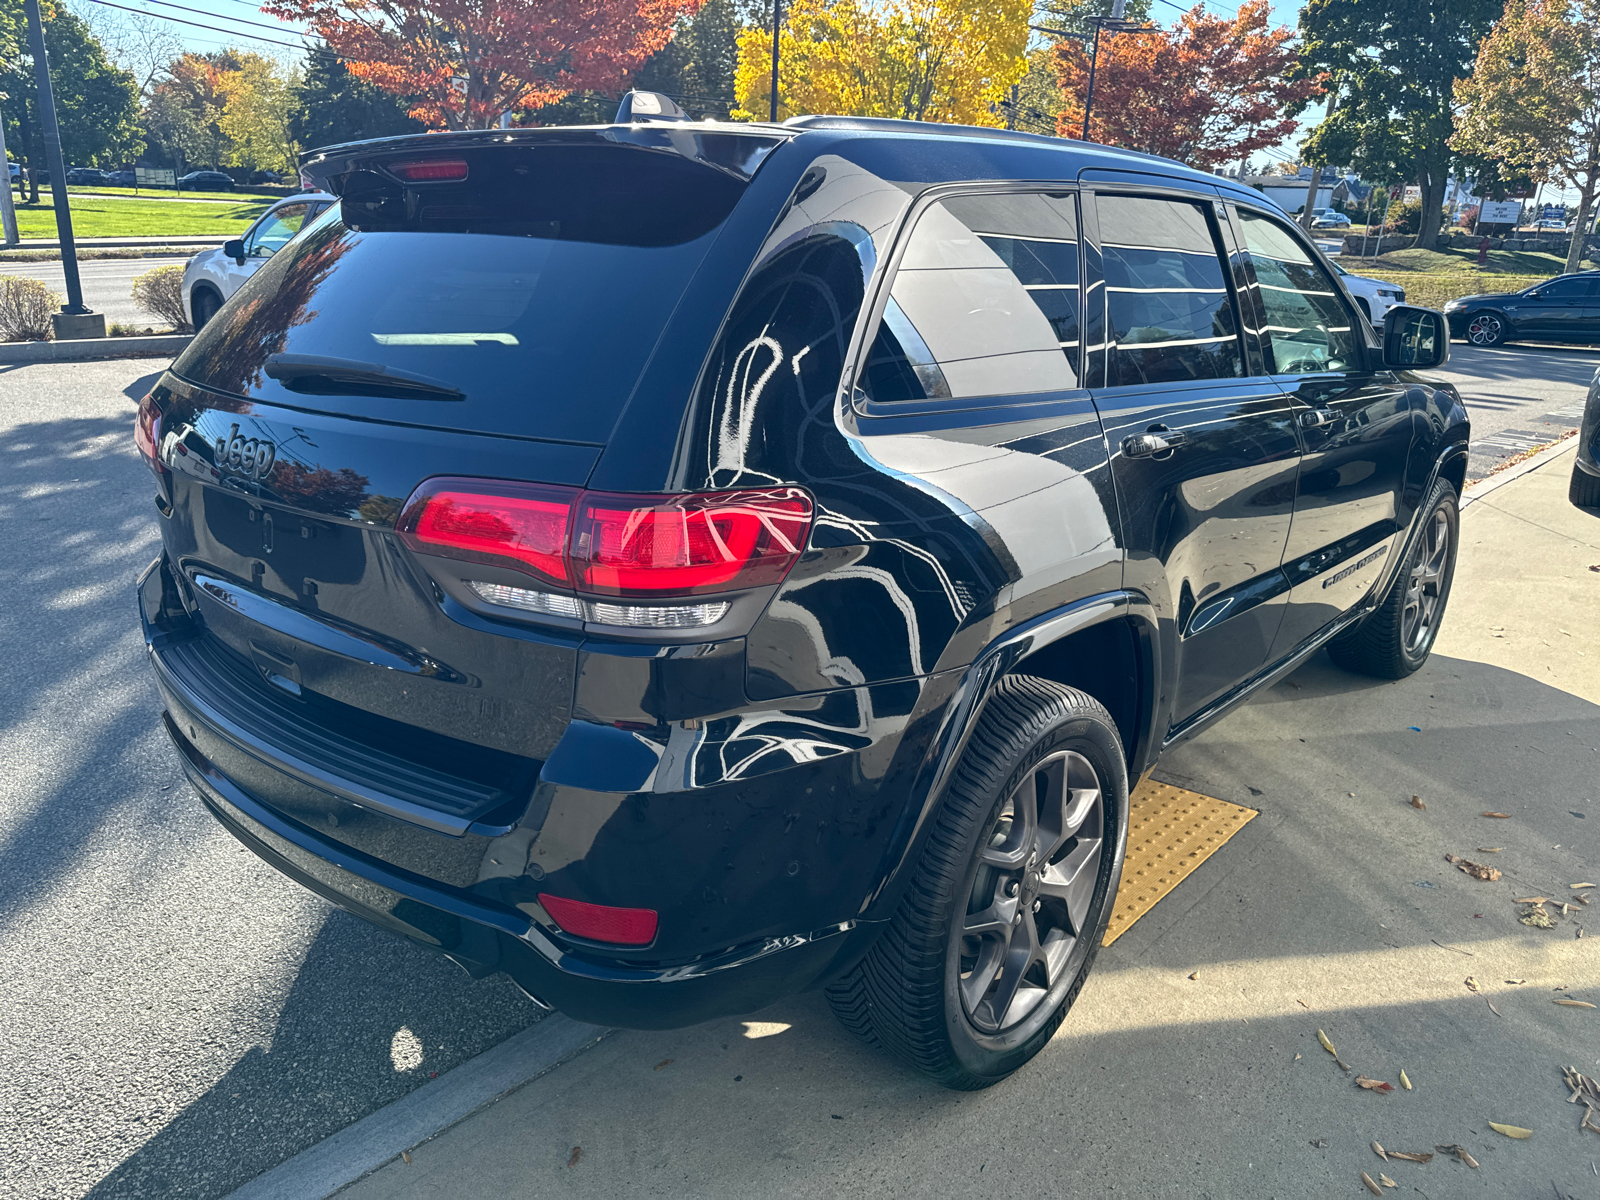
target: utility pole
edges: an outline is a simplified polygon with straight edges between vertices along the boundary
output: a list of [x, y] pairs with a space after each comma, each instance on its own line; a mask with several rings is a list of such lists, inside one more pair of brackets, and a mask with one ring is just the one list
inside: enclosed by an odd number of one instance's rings
[[25, 0], [30, 46], [37, 77], [39, 116], [46, 151], [68, 300], [61, 313], [51, 316], [57, 338], [105, 337], [104, 315], [92, 313], [83, 303], [59, 132], [38, 0]]
[[[3, 193], [0, 193], [0, 221], [3, 225], [6, 248], [18, 246], [20, 240], [14, 207], [12, 186], [10, 175], [9, 158], [5, 149], [3, 115], [0, 115], [0, 161], [6, 174]], [[6, 94], [0, 92], [0, 100], [10, 99]]]
[[781, 7], [781, 0], [773, 0], [772, 46], [771, 53], [771, 79], [769, 113], [769, 121], [775, 124], [778, 120]]
[[1090, 120], [1097, 72], [1098, 44], [1102, 32], [1119, 33], [1137, 30], [1143, 26], [1125, 19], [1125, 0], [1114, 0], [1112, 14], [1108, 17], [1091, 17], [1086, 19], [1094, 26], [1095, 31], [1091, 44], [1091, 65], [1086, 91], [1084, 120], [1080, 140], [1089, 141]]
[[[1302, 225], [1309, 232], [1311, 231], [1316, 197], [1320, 182], [1323, 168], [1322, 164], [1313, 164], [1311, 168], [1312, 172], [1302, 216]], [[1332, 117], [1337, 103], [1337, 90], [1328, 92], [1328, 98], [1325, 119]]]

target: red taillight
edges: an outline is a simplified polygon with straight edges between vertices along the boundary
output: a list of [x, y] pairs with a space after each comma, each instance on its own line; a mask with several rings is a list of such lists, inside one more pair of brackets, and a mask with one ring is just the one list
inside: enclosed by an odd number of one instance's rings
[[789, 487], [667, 496], [582, 492], [568, 488], [490, 480], [436, 478], [423, 483], [406, 503], [396, 529], [409, 546], [421, 552], [509, 567], [588, 595], [668, 597], [724, 592], [781, 582], [807, 543], [813, 512], [812, 500], [804, 490]]
[[391, 164], [388, 168], [392, 174], [408, 182], [440, 182], [465, 180], [468, 175], [468, 164], [463, 160], [431, 159]]
[[149, 468], [158, 475], [166, 474], [168, 469], [161, 463], [158, 454], [161, 433], [162, 415], [151, 394], [147, 394], [140, 402], [136, 418], [134, 434], [136, 446]]
[[574, 489], [536, 485], [493, 482], [486, 491], [483, 481], [443, 478], [429, 480], [410, 497], [396, 527], [406, 541], [421, 552], [510, 566], [564, 587], [570, 585], [565, 557], [571, 510], [579, 493]]
[[658, 925], [658, 915], [655, 910], [606, 906], [540, 893], [538, 897], [540, 903], [562, 930], [578, 937], [620, 945], [646, 945], [654, 939]]
[[573, 525], [572, 570], [579, 591], [609, 596], [690, 595], [718, 592], [781, 582], [805, 546], [812, 518], [810, 496], [796, 487], [656, 497], [584, 493]]

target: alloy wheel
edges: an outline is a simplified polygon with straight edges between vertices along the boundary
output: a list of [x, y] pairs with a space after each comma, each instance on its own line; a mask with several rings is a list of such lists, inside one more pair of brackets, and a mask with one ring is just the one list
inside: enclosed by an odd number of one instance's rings
[[1444, 573], [1448, 565], [1451, 533], [1448, 513], [1441, 508], [1434, 512], [1425, 532], [1417, 559], [1410, 572], [1402, 615], [1402, 641], [1408, 653], [1415, 654], [1426, 646], [1434, 631], [1442, 601]]
[[1105, 849], [1105, 805], [1100, 781], [1091, 763], [1077, 752], [1060, 751], [1036, 763], [1005, 802], [979, 852], [979, 866], [960, 930], [958, 984], [965, 1016], [977, 1032], [987, 1035], [1008, 1034], [1022, 1025], [1047, 1019], [1070, 980], [1069, 964], [1081, 939], [1092, 934], [1092, 910]]
[[1473, 318], [1467, 327], [1467, 338], [1472, 344], [1485, 346], [1497, 344], [1501, 339], [1503, 324], [1498, 317], [1488, 314], [1483, 314]]

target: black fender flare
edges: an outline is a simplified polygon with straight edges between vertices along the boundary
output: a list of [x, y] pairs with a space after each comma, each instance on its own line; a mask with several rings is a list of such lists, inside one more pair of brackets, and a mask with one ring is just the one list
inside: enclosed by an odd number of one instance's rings
[[1119, 590], [1086, 597], [1044, 613], [995, 637], [965, 666], [917, 773], [890, 839], [872, 892], [864, 898], [858, 917], [862, 922], [887, 920], [892, 914], [922, 852], [923, 845], [957, 764], [1000, 679], [1033, 653], [1072, 634], [1122, 619], [1132, 624], [1139, 657], [1140, 688], [1139, 729], [1134, 746], [1127, 746], [1130, 781], [1148, 772], [1161, 748], [1156, 731], [1157, 707], [1164, 695], [1158, 624], [1153, 605], [1138, 592]]

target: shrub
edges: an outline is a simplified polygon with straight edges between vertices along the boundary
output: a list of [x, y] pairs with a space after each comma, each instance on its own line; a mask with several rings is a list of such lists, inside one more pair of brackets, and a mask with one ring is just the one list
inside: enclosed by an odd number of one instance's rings
[[185, 270], [183, 265], [173, 264], [155, 268], [134, 278], [132, 285], [132, 298], [143, 309], [180, 331], [189, 328], [182, 301], [182, 282]]
[[39, 280], [25, 277], [0, 276], [0, 333], [6, 341], [34, 341], [49, 340], [53, 337], [52, 314], [60, 311], [61, 297]]

